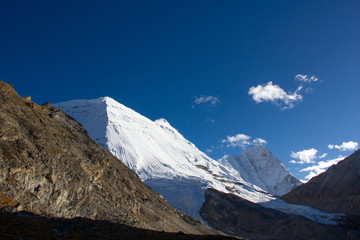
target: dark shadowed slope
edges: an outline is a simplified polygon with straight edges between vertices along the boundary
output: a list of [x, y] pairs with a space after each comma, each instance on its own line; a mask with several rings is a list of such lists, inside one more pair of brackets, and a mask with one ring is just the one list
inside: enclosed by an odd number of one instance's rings
[[360, 149], [353, 153], [353, 154], [336, 164], [332, 166], [325, 172], [313, 178], [308, 182], [296, 188], [281, 198], [288, 202], [296, 204], [307, 205], [324, 211], [360, 215]]
[[236, 239], [231, 237], [220, 235], [201, 235], [185, 234], [181, 231], [174, 233], [170, 233], [162, 231], [157, 231], [133, 227], [123, 224], [102, 220], [93, 220], [86, 218], [74, 218], [70, 219], [60, 218], [46, 218], [27, 211], [16, 211], [16, 207], [20, 204], [13, 198], [4, 196], [0, 194], [0, 239], [55, 239], [65, 239], [69, 240], [74, 239], [121, 239], [134, 240], [145, 239], [149, 240], [154, 239], [174, 239], [214, 240], [225, 240]]
[[32, 102], [31, 99], [19, 97], [12, 86], [0, 81], [0, 190], [4, 195], [9, 196], [19, 201], [22, 205], [17, 206], [18, 210], [27, 209], [43, 216], [68, 218], [81, 217], [97, 220], [105, 220], [137, 227], [175, 232], [182, 231], [186, 233], [206, 234], [215, 233], [200, 221], [182, 213], [173, 208], [157, 193], [144, 184], [135, 173], [130, 170], [120, 161], [90, 138], [82, 126], [63, 112], [47, 104], [40, 106]]
[[346, 236], [359, 234], [359, 231], [348, 230], [339, 226], [326, 225], [315, 222], [301, 216], [284, 213], [274, 209], [270, 209], [251, 202], [236, 195], [223, 193], [213, 189], [206, 190], [206, 201], [202, 207], [201, 212], [201, 216], [207, 221], [216, 229], [220, 229], [225, 233], [251, 239], [299, 239], [297, 240], [320, 239], [326, 240], [335, 239], [351, 239]]

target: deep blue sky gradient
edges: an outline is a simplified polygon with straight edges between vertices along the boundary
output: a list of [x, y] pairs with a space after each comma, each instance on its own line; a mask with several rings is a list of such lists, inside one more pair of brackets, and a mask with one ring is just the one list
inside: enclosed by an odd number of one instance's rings
[[[84, 98], [88, 99], [109, 96], [153, 120], [161, 117], [165, 118], [187, 138], [204, 151], [214, 146], [214, 151], [208, 155], [216, 159], [226, 154], [240, 153], [242, 148], [228, 148], [220, 142], [227, 136], [240, 133], [268, 140], [267, 147], [279, 157], [295, 176], [303, 178], [305, 174], [297, 171], [306, 166], [289, 164], [291, 151], [315, 148], [321, 153], [329, 152], [328, 160], [340, 154], [348, 155], [352, 152], [338, 152], [327, 149], [327, 144], [340, 144], [345, 141], [360, 141], [360, 107], [360, 2], [355, 0], [343, 1], [141, 1], [21, 1], [2, 0], [0, 4], [0, 79], [13, 84], [21, 96], [31, 95], [34, 101], [41, 104], [47, 101], [58, 102]], [[294, 91], [298, 84], [293, 80], [296, 74], [314, 75], [321, 80], [313, 85], [313, 91], [292, 109], [282, 111], [271, 103], [255, 103], [247, 93], [250, 87], [271, 81], [287, 91]], [[216, 106], [193, 104], [196, 96], [215, 96], [221, 100]], [[212, 124], [205, 119], [216, 120]]]

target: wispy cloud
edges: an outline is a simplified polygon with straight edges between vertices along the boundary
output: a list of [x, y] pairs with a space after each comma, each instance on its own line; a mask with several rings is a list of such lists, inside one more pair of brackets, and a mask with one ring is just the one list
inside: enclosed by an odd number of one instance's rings
[[329, 153], [323, 153], [319, 158], [321, 159], [325, 158], [328, 154]]
[[329, 149], [337, 149], [341, 151], [356, 150], [358, 147], [358, 143], [353, 141], [348, 141], [350, 142], [344, 142], [340, 145], [336, 145], [330, 144], [328, 146]]
[[306, 75], [297, 74], [295, 77], [295, 80], [302, 82], [306, 82], [308, 83], [313, 82], [317, 82], [318, 80], [318, 78], [314, 76], [309, 77]]
[[[250, 87], [248, 93], [253, 99], [257, 103], [266, 102], [270, 102], [278, 106], [283, 111], [287, 109], [290, 109], [294, 107], [296, 103], [301, 102], [303, 99], [302, 91], [303, 93], [304, 84], [311, 84], [309, 83], [319, 81], [315, 76], [309, 77], [306, 75], [297, 74], [294, 79], [300, 82], [295, 91], [289, 91], [287, 92], [278, 85], [275, 84], [271, 81], [265, 84], [262, 84], [255, 86]], [[305, 92], [310, 92], [308, 87]]]
[[206, 103], [214, 105], [220, 102], [219, 98], [212, 96], [202, 96], [200, 97], [195, 97], [194, 103], [199, 104]]
[[238, 135], [231, 136], [227, 136], [227, 138], [223, 140], [222, 139], [222, 143], [228, 143], [227, 147], [243, 147], [253, 145], [262, 145], [267, 144], [267, 141], [263, 139], [259, 138], [256, 138], [252, 140], [250, 136], [243, 134], [236, 134]]
[[342, 156], [337, 157], [339, 158], [323, 161], [321, 161], [312, 166], [305, 168], [301, 169], [300, 172], [309, 172], [307, 176], [305, 176], [305, 179], [309, 180], [310, 179], [313, 177], [318, 175], [324, 172], [331, 166], [338, 163], [340, 161], [344, 159], [344, 157]]
[[294, 160], [291, 160], [290, 163], [306, 164], [313, 163], [314, 163], [314, 158], [315, 160], [318, 152], [319, 151], [314, 148], [312, 148], [310, 149], [304, 150], [296, 152], [291, 152], [290, 156], [295, 159], [298, 159], [298, 161]]
[[263, 139], [259, 138], [257, 138], [253, 140], [253, 143], [256, 145], [262, 145], [267, 144], [267, 141]]

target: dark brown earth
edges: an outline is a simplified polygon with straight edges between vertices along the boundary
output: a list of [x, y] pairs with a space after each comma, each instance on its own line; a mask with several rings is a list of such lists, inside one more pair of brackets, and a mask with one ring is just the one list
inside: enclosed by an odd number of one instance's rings
[[272, 209], [266, 208], [251, 202], [232, 194], [226, 194], [213, 189], [206, 190], [206, 200], [201, 210], [201, 216], [211, 225], [216, 229], [220, 229], [227, 234], [252, 239], [322, 239], [326, 240], [335, 239], [359, 239], [360, 233], [356, 226], [337, 226], [320, 224], [304, 217], [296, 215], [288, 214]]
[[354, 215], [360, 215], [360, 150], [358, 150], [337, 164], [332, 166], [325, 172], [313, 178], [308, 182], [294, 189], [282, 197], [282, 199], [290, 203], [305, 205], [325, 211], [330, 212], [342, 213]]
[[136, 240], [143, 239], [157, 239], [161, 240], [174, 239], [185, 240], [189, 239], [200, 240], [230, 240], [236, 238], [218, 235], [201, 235], [185, 234], [182, 232], [172, 233], [141, 229], [122, 224], [101, 220], [94, 220], [83, 218], [63, 219], [65, 218], [45, 218], [24, 211], [13, 213], [2, 211], [0, 214], [0, 239], [52, 239], [56, 240], [65, 239], [71, 240], [72, 239], [132, 239]]
[[48, 103], [42, 106], [33, 103], [30, 98], [21, 98], [15, 91], [12, 86], [0, 81], [0, 194], [6, 198], [15, 199], [18, 203], [13, 206], [19, 211], [23, 210], [30, 211], [45, 217], [70, 218], [80, 217], [95, 220], [104, 220], [140, 228], [145, 228], [159, 231], [192, 233], [197, 234], [212, 234], [219, 233], [209, 228], [197, 219], [182, 213], [172, 207], [157, 193], [144, 184], [136, 174], [129, 169], [120, 161], [90, 138], [87, 133], [81, 125], [63, 112], [53, 107]]

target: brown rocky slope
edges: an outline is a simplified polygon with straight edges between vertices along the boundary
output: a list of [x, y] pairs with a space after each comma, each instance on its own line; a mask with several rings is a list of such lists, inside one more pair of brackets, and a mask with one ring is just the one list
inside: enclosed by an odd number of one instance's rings
[[360, 215], [360, 150], [358, 150], [337, 164], [332, 166], [325, 172], [313, 178], [308, 182], [294, 189], [282, 197], [282, 199], [290, 203], [310, 206], [324, 211], [349, 214], [354, 215]]
[[16, 206], [18, 210], [25, 209], [47, 217], [73, 218], [80, 217], [96, 220], [105, 220], [137, 227], [163, 231], [202, 234], [214, 234], [214, 232], [197, 219], [184, 214], [173, 208], [157, 193], [144, 184], [135, 173], [130, 170], [120, 161], [90, 138], [87, 133], [81, 125], [63, 112], [47, 104], [40, 106], [32, 102], [30, 98], [21, 98], [15, 91], [12, 86], [0, 81], [0, 193], [10, 197], [22, 204]]

